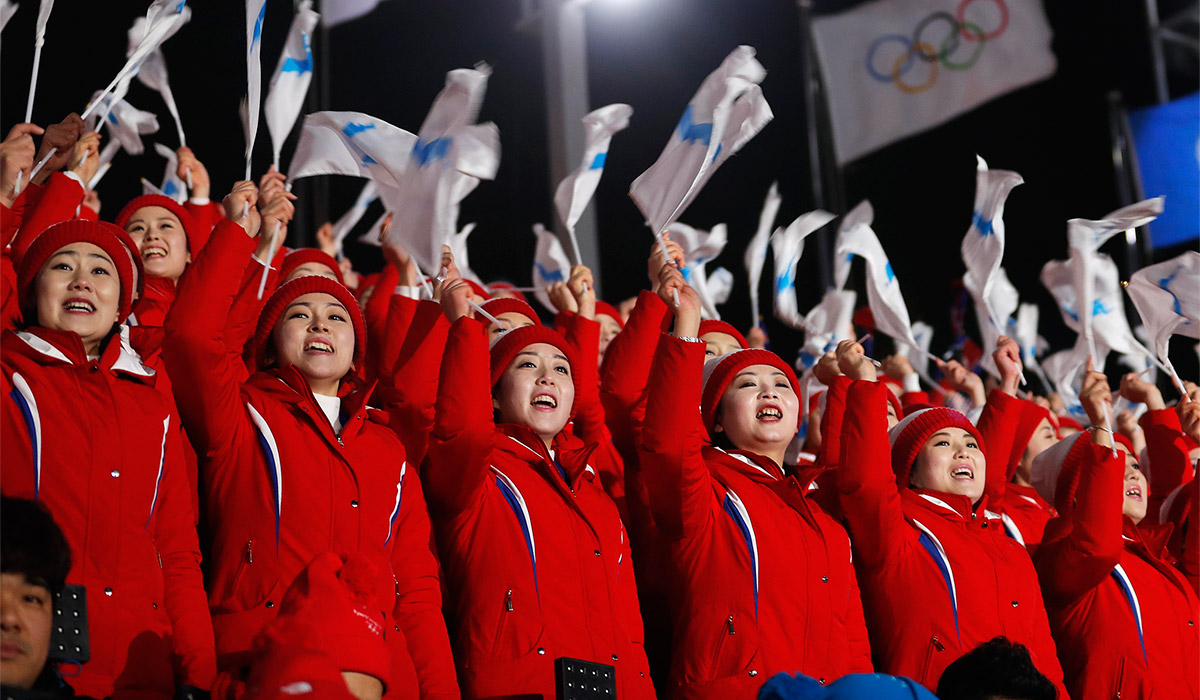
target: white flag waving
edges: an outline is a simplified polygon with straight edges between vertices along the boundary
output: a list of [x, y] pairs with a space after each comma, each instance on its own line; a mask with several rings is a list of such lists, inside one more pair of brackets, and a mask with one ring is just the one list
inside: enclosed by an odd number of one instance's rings
[[781, 202], [777, 182], [773, 182], [767, 194], [755, 233], [745, 251], [743, 261], [748, 277], [748, 284], [752, 308], [752, 325], [758, 325], [762, 322], [759, 309], [759, 289], [763, 265], [768, 251], [769, 240]]
[[135, 155], [143, 154], [144, 148], [140, 135], [158, 132], [159, 126], [157, 118], [153, 113], [136, 109], [122, 98], [113, 102], [105, 118], [104, 125], [113, 139], [121, 144], [122, 148], [128, 153]]
[[500, 150], [498, 129], [492, 123], [474, 124], [483, 98], [491, 68], [481, 64], [474, 69], [459, 69], [448, 72], [445, 86], [435, 99], [412, 147], [409, 167], [402, 175], [394, 199], [386, 189], [381, 192], [384, 200], [395, 213], [389, 235], [399, 241], [423, 269], [433, 269], [437, 266], [441, 249], [457, 231], [457, 204], [483, 179], [493, 179], [499, 164]]
[[991, 294], [996, 275], [1000, 268], [1005, 248], [1005, 230], [1003, 215], [1005, 202], [1012, 189], [1024, 181], [1017, 173], [1003, 170], [989, 170], [985, 161], [977, 155], [976, 191], [971, 224], [961, 244], [961, 254], [966, 270], [966, 285], [974, 297], [977, 305], [983, 304], [993, 324], [1002, 328], [1007, 317], [994, 309]]
[[[137, 79], [148, 87], [160, 93], [176, 125], [181, 147], [187, 144], [178, 110], [169, 82], [165, 58], [159, 45], [146, 53], [137, 67]], [[128, 33], [127, 59], [136, 52], [146, 38], [149, 22], [146, 17], [137, 17]], [[190, 20], [191, 10], [185, 7], [181, 13], [168, 23], [169, 32], [164, 39], [172, 35]]]
[[1200, 252], [1187, 251], [1176, 258], [1144, 267], [1132, 275], [1126, 289], [1138, 312], [1148, 333], [1155, 353], [1164, 363], [1169, 363], [1167, 352], [1170, 336], [1176, 333], [1194, 338], [1200, 338]]
[[532, 274], [535, 298], [548, 310], [556, 311], [544, 288], [557, 282], [566, 282], [569, 278], [571, 266], [563, 250], [559, 239], [553, 232], [547, 231], [542, 224], [534, 224], [533, 229], [537, 242]]
[[929, 353], [933, 332], [933, 328], [926, 323], [918, 321], [912, 324], [912, 334], [917, 343], [915, 347], [901, 344], [897, 348], [898, 353], [906, 357], [919, 376], [928, 377]]
[[1007, 92], [1050, 76], [1056, 69], [1050, 26], [1039, 0], [1009, 0], [1003, 3], [964, 3], [957, 0], [878, 0], [857, 5], [841, 13], [814, 17], [812, 30], [824, 84], [828, 88], [830, 114], [838, 162], [845, 163], [894, 141], [931, 128]]
[[867, 267], [867, 298], [877, 329], [895, 339], [913, 346], [918, 345], [912, 335], [911, 322], [901, 290], [891, 265], [875, 233], [869, 225], [860, 224], [845, 233], [835, 252], [835, 256], [858, 255], [865, 259]]
[[187, 191], [186, 184], [177, 174], [178, 163], [175, 151], [159, 143], [154, 143], [155, 152], [167, 160], [161, 187], [162, 193], [167, 196], [182, 204], [187, 198]]
[[369, 179], [360, 192], [351, 208], [333, 224], [332, 237], [337, 247], [339, 258], [342, 254], [342, 248], [345, 239], [357, 223], [362, 219], [368, 208], [378, 197], [377, 183]]
[[825, 352], [833, 350], [841, 340], [850, 339], [853, 331], [852, 320], [857, 294], [853, 291], [828, 289], [819, 304], [812, 309], [805, 317], [806, 335], [804, 344], [800, 352], [801, 363], [806, 367], [811, 367]]
[[557, 187], [554, 199], [557, 212], [568, 231], [572, 231], [595, 192], [602, 173], [612, 136], [627, 127], [633, 110], [628, 104], [615, 103], [595, 110], [584, 117], [585, 139], [584, 153], [580, 167], [565, 178]]
[[685, 110], [658, 160], [632, 183], [630, 193], [654, 234], [660, 233], [681, 214], [716, 169], [760, 130], [773, 116], [758, 86], [765, 76], [765, 70], [754, 57], [754, 48], [740, 45], [724, 60], [719, 68], [707, 77]]
[[[870, 226], [873, 222], [873, 208], [869, 200], [863, 200], [845, 215], [839, 225], [837, 237], [835, 243], [835, 251], [840, 248], [846, 235], [861, 223]], [[835, 253], [833, 265], [835, 288], [840, 290], [845, 288], [851, 269], [852, 253], [841, 255]]]
[[470, 235], [476, 227], [476, 223], [469, 223], [461, 230], [452, 235], [449, 243], [456, 263], [463, 278], [476, 282], [483, 286], [483, 282], [475, 272], [470, 268], [468, 247], [467, 242]]
[[785, 229], [779, 229], [771, 236], [771, 244], [774, 254], [775, 293], [774, 308], [775, 317], [796, 329], [802, 329], [806, 326], [799, 312], [796, 291], [796, 278], [798, 262], [803, 252], [805, 238], [834, 219], [834, 215], [821, 210], [816, 210], [802, 215], [796, 219]]
[[[1096, 270], [1097, 251], [1101, 245], [1117, 233], [1144, 225], [1152, 221], [1162, 212], [1164, 198], [1159, 197], [1136, 203], [1110, 213], [1102, 220], [1071, 219], [1068, 223], [1068, 242], [1077, 312], [1079, 316], [1080, 333], [1089, 345], [1093, 340], [1093, 317], [1098, 309], [1094, 309], [1092, 300], [1101, 298], [1100, 291], [1093, 288], [1094, 281], [1103, 277]], [[1121, 320], [1124, 321], [1123, 305], [1118, 290], [1116, 307], [1121, 308]], [[1111, 338], [1107, 341], [1110, 348], [1126, 355], [1125, 350], [1113, 344]], [[1114, 264], [1112, 277], [1116, 277]]]
[[311, 46], [312, 32], [319, 19], [319, 15], [311, 9], [311, 0], [303, 0], [298, 7], [275, 72], [271, 78], [268, 95], [263, 104], [264, 115], [272, 142], [273, 162], [278, 170], [282, 146], [293, 127], [301, 111], [312, 78], [314, 61]]
[[[1067, 261], [1048, 261], [1041, 271], [1041, 281], [1057, 302], [1065, 324], [1082, 336], [1085, 319], [1089, 319], [1095, 336], [1108, 348], [1121, 354], [1133, 354], [1141, 351], [1126, 318], [1117, 267], [1110, 257], [1103, 254], [1093, 253], [1091, 261], [1091, 282], [1088, 286], [1091, 301], [1081, 301], [1077, 294], [1078, 260], [1074, 257]], [[1097, 367], [1102, 367], [1097, 358]]]
[[245, 13], [246, 24], [247, 74], [247, 107], [243, 126], [246, 139], [245, 162], [246, 160], [245, 179], [251, 179], [251, 158], [258, 127], [261, 99], [261, 40], [262, 26], [265, 18], [266, 0], [246, 0]]
[[720, 255], [727, 242], [727, 228], [724, 223], [713, 226], [711, 231], [703, 231], [681, 223], [675, 222], [668, 227], [672, 239], [678, 243], [683, 250], [687, 263], [681, 271], [686, 282], [695, 289], [702, 303], [703, 317], [718, 320], [720, 316], [716, 309], [716, 302], [708, 285], [706, 264]]
[[0, 30], [1, 32], [8, 22], [19, 7], [19, 5], [9, 0], [0, 0]]
[[306, 176], [335, 174], [370, 178], [385, 186], [398, 187], [400, 175], [407, 169], [417, 137], [411, 133], [368, 115], [356, 112], [318, 112], [306, 116], [302, 132], [289, 168], [288, 179], [293, 181]]

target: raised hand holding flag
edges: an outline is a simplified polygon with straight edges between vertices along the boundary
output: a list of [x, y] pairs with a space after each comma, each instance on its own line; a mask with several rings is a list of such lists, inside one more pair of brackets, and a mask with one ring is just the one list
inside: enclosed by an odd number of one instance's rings
[[717, 303], [708, 285], [708, 278], [705, 265], [720, 255], [727, 242], [727, 227], [723, 224], [717, 224], [708, 232], [675, 221], [668, 228], [672, 239], [680, 245], [687, 263], [681, 270], [684, 280], [696, 290], [701, 302], [703, 317], [720, 321], [720, 315], [716, 308]]
[[302, 0], [298, 7], [276, 69], [270, 81], [268, 94], [263, 104], [263, 110], [272, 144], [274, 166], [279, 169], [281, 150], [301, 111], [313, 74], [314, 61], [311, 46], [311, 35], [321, 15], [311, 9], [311, 0]]

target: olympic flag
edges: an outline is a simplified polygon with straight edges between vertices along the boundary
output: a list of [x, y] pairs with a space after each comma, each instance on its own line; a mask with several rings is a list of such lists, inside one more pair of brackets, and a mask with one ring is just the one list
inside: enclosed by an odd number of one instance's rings
[[890, 143], [941, 124], [1000, 95], [1053, 75], [1057, 65], [1051, 49], [1052, 32], [1040, 0], [875, 0], [841, 13], [815, 17], [812, 30], [829, 102], [838, 162], [844, 164]]

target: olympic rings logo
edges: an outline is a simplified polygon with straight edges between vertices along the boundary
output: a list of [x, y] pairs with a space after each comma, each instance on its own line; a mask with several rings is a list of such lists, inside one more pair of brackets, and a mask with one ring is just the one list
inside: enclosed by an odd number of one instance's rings
[[[927, 15], [918, 22], [911, 37], [898, 34], [885, 34], [871, 41], [866, 54], [866, 71], [874, 79], [883, 83], [894, 83], [902, 93], [915, 94], [927, 91], [937, 82], [940, 70], [964, 71], [972, 68], [980, 58], [987, 42], [996, 39], [1006, 32], [1009, 22], [1009, 10], [1004, 0], [993, 0], [1001, 14], [997, 27], [988, 31], [965, 19], [965, 11], [975, 0], [961, 0], [956, 13], [936, 12]], [[876, 56], [882, 46], [893, 43], [899, 44], [905, 49], [889, 67], [877, 68]], [[919, 62], [929, 65], [928, 75], [922, 83], [907, 82], [904, 78]], [[926, 30], [935, 24], [945, 25], [947, 33], [936, 46], [924, 37]], [[963, 42], [974, 44], [974, 48], [964, 61], [953, 59]]]

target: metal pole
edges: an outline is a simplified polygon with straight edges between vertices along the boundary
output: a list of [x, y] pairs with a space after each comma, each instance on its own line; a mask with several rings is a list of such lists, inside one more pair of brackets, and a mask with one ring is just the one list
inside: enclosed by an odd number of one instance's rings
[[1163, 104], [1169, 100], [1169, 95], [1162, 38], [1160, 19], [1158, 13], [1157, 0], [1144, 0], [1144, 4], [1150, 48], [1150, 54], [1152, 65], [1155, 88], [1156, 99], [1159, 104]]
[[[832, 154], [827, 115], [822, 114], [823, 91], [816, 59], [811, 20], [812, 0], [797, 0], [802, 47], [800, 65], [807, 143], [810, 186], [813, 208], [830, 209], [825, 184], [826, 170], [823, 166], [823, 161]], [[828, 228], [816, 232], [816, 242], [821, 286], [826, 289], [832, 286], [832, 254]], [[844, 212], [844, 206], [834, 206], [833, 211]], [[835, 166], [836, 171], [831, 177], [841, 175]]]
[[[543, 0], [540, 9], [540, 22], [549, 142], [551, 201], [558, 183], [577, 167], [583, 155], [585, 134], [582, 122], [590, 104], [588, 93], [586, 37], [584, 3], [573, 0]], [[575, 227], [582, 259], [592, 269], [598, 293], [602, 287], [595, 209], [590, 207], [582, 215]], [[562, 225], [555, 216], [554, 229], [562, 239]]]

